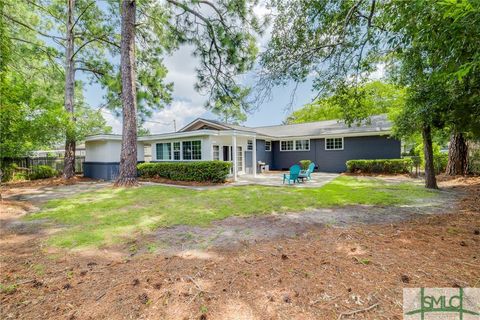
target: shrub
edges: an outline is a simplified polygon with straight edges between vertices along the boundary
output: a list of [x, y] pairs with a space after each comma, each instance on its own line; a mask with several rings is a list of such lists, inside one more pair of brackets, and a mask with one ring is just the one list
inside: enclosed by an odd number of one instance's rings
[[387, 173], [392, 174], [409, 173], [412, 166], [412, 159], [377, 159], [375, 160], [350, 160], [346, 162], [347, 167], [347, 171], [353, 173]]
[[31, 172], [29, 175], [29, 179], [33, 180], [49, 178], [57, 176], [58, 172], [58, 171], [49, 166], [43, 165], [33, 166]]
[[0, 167], [1, 173], [1, 182], [5, 182], [10, 181], [13, 179], [14, 173], [17, 167], [18, 166], [14, 163], [8, 165]]
[[444, 173], [446, 169], [448, 161], [448, 153], [447, 153], [437, 152], [439, 153], [434, 153], [433, 157], [434, 163], [434, 167], [436, 175], [437, 174]]
[[197, 162], [168, 162], [146, 163], [139, 164], [137, 167], [139, 176], [143, 178], [153, 178], [157, 177], [166, 178], [171, 180], [182, 181], [211, 182], [217, 183], [224, 182], [230, 172], [231, 164], [230, 162], [216, 161], [199, 161]]
[[468, 161], [468, 172], [469, 174], [480, 175], [480, 149], [475, 149], [477, 150], [473, 150], [469, 156]]
[[299, 162], [302, 170], [307, 170], [309, 166], [312, 162], [311, 160], [300, 160]]

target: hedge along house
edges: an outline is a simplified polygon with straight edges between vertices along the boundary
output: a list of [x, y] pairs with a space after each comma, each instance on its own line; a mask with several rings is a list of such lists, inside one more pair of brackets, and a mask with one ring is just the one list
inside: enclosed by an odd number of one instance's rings
[[[347, 126], [344, 122], [336, 120], [296, 124], [259, 127], [247, 127], [199, 118], [195, 120], [177, 132], [143, 136], [138, 138], [138, 162], [144, 162], [144, 146], [151, 146], [152, 162], [167, 161], [208, 161], [212, 160], [231, 161], [233, 165], [232, 175], [234, 180], [240, 175], [247, 174], [256, 175], [259, 171], [259, 163], [264, 164], [274, 170], [284, 170], [301, 160], [310, 160], [315, 162], [317, 170], [325, 172], [342, 172], [346, 170], [346, 161], [356, 159], [384, 159], [401, 158], [401, 141], [390, 137], [391, 124], [384, 115], [372, 116], [369, 121], [359, 126]], [[95, 135], [86, 138], [86, 157], [84, 165], [84, 176], [109, 180], [115, 179], [118, 174], [121, 144], [121, 135]]]

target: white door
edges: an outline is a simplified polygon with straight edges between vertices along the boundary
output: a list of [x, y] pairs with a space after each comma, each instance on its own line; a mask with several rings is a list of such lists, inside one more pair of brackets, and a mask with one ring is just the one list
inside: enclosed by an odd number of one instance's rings
[[243, 172], [243, 151], [241, 146], [237, 146], [237, 172]]

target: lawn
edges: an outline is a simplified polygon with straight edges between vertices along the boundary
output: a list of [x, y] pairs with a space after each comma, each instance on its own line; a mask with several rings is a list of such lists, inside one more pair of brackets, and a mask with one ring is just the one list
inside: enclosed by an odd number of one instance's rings
[[199, 191], [180, 188], [160, 186], [145, 186], [137, 188], [123, 189], [106, 188], [98, 191], [83, 193], [74, 197], [48, 201], [40, 212], [29, 216], [25, 219], [45, 219], [64, 228], [49, 238], [50, 245], [69, 248], [106, 245], [121, 241], [140, 232], [148, 232], [157, 228], [182, 224], [189, 225], [207, 225], [213, 221], [223, 219], [230, 216], [244, 216], [291, 212], [298, 212], [315, 208], [350, 205], [402, 205], [411, 203], [419, 199], [435, 196], [435, 192], [426, 190], [422, 186], [408, 182], [402, 183], [388, 183], [379, 179], [342, 176], [320, 188], [269, 187], [261, 186], [242, 186]]

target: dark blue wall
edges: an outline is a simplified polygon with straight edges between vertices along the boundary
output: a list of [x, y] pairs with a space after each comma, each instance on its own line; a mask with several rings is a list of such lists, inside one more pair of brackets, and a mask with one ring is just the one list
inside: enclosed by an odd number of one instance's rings
[[257, 161], [261, 161], [267, 164], [271, 167], [272, 165], [272, 151], [265, 151], [265, 140], [257, 140], [256, 146], [257, 156]]
[[319, 171], [328, 172], [344, 172], [346, 169], [346, 161], [356, 159], [385, 159], [400, 158], [401, 154], [401, 141], [385, 136], [366, 136], [364, 137], [348, 137], [344, 138], [344, 150], [325, 150], [325, 139], [310, 139], [310, 151], [289, 151], [281, 152], [279, 148], [279, 141], [272, 141], [273, 164], [270, 168], [278, 170], [287, 169], [292, 165], [297, 163], [301, 160], [309, 160], [314, 161]]
[[95, 179], [111, 180], [115, 180], [118, 176], [119, 170], [119, 162], [83, 162], [83, 168], [84, 176]]
[[[267, 164], [271, 167], [272, 165], [272, 152], [270, 151], [265, 151], [265, 140], [257, 140], [256, 146], [257, 158], [257, 162], [261, 161]], [[252, 167], [252, 151], [246, 151], [244, 152], [246, 168], [253, 168]], [[251, 172], [247, 169], [247, 172], [249, 173]]]

